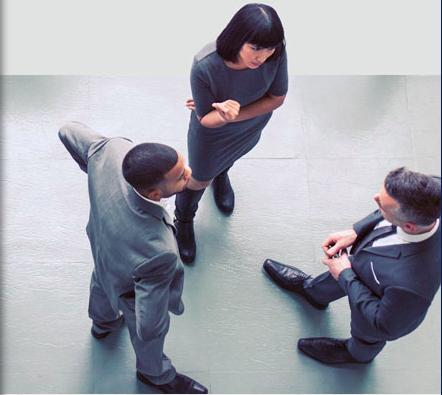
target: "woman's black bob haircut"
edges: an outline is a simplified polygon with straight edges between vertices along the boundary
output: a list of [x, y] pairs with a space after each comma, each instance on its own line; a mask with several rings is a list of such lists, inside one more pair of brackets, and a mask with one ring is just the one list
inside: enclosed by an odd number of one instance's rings
[[275, 53], [266, 60], [271, 61], [278, 59], [280, 55], [284, 52], [285, 45], [284, 32], [282, 24], [275, 10], [268, 5], [256, 3], [252, 3], [244, 6], [236, 13], [226, 27], [217, 38], [216, 42], [217, 52], [220, 57], [227, 61], [237, 63], [239, 51], [245, 43], [249, 43], [261, 48], [275, 48]]

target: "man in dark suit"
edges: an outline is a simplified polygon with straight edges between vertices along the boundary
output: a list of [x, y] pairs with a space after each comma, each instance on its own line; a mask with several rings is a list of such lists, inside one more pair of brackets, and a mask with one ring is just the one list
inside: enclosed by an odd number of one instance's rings
[[89, 221], [86, 229], [95, 263], [90, 286], [89, 315], [93, 322], [91, 332], [96, 339], [102, 339], [119, 328], [123, 320], [128, 327], [136, 358], [137, 375], [138, 379], [167, 393], [208, 393], [206, 388], [187, 376], [177, 373], [170, 360], [163, 352], [164, 341], [169, 328], [169, 312], [179, 315], [183, 313], [184, 307], [181, 298], [183, 288], [184, 270], [179, 255], [173, 222], [163, 205], [162, 200], [184, 190], [191, 175], [191, 169], [185, 166], [182, 156], [172, 148], [163, 144], [147, 143], [136, 145], [126, 138], [106, 138], [80, 123], [73, 122], [63, 126], [59, 132], [59, 137], [73, 158], [88, 176], [90, 211]]
[[[402, 167], [391, 171], [387, 176], [379, 194], [373, 197], [380, 209], [353, 225], [353, 229], [330, 234], [321, 246], [327, 256], [322, 260], [329, 270], [315, 278], [296, 268], [269, 259], [264, 262], [264, 269], [275, 282], [285, 289], [302, 294], [316, 309], [324, 309], [334, 300], [347, 296], [351, 311], [351, 337], [347, 339], [321, 338], [306, 338], [298, 340], [298, 348], [307, 355], [325, 363], [369, 362], [382, 350], [387, 341], [395, 340], [415, 330], [423, 320], [441, 282], [441, 233], [440, 226], [441, 192], [440, 177], [432, 177], [408, 170]], [[351, 246], [350, 256], [345, 249]]]

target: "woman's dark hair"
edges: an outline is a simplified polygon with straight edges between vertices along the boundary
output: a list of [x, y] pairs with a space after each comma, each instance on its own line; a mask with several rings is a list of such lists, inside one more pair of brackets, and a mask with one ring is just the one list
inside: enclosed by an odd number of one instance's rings
[[143, 143], [134, 147], [125, 155], [122, 166], [123, 175], [126, 181], [136, 189], [140, 191], [148, 192], [157, 186], [164, 179], [164, 175], [170, 171], [176, 164], [178, 160], [178, 154], [174, 149], [166, 145], [155, 143]]
[[238, 55], [240, 50], [245, 43], [249, 43], [261, 48], [275, 48], [275, 52], [265, 61], [272, 61], [278, 59], [280, 55], [284, 52], [285, 44], [283, 27], [279, 18], [275, 10], [268, 5], [256, 3], [252, 3], [244, 6], [236, 13], [226, 27], [216, 39], [217, 54], [226, 61], [237, 62]]
[[398, 215], [399, 219], [405, 222], [412, 222], [421, 226], [426, 226], [430, 225], [440, 216], [441, 208], [441, 186], [440, 177], [426, 175], [408, 170], [404, 166], [389, 172], [384, 183], [385, 189], [389, 195], [399, 203], [399, 207], [396, 211], [396, 215]]

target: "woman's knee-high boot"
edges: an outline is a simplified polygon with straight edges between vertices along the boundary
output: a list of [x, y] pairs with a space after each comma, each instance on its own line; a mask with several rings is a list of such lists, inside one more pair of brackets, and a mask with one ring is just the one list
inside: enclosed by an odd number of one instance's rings
[[174, 222], [177, 230], [177, 240], [181, 258], [184, 263], [191, 263], [195, 260], [196, 248], [193, 224], [193, 220], [198, 207], [198, 203], [206, 189], [197, 190], [197, 191], [186, 188], [184, 191], [176, 195], [176, 199], [175, 218]]
[[220, 173], [213, 181], [212, 184], [215, 202], [219, 210], [225, 214], [232, 214], [234, 207], [235, 197], [234, 192], [231, 186], [228, 174], [227, 173], [229, 168]]

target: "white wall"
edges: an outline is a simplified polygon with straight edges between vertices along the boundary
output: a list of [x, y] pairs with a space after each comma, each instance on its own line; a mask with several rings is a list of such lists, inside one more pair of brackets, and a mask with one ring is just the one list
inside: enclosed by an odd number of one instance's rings
[[[193, 55], [207, 42], [215, 39], [233, 15], [248, 0], [171, 0], [165, 1], [133, 0], [3, 0], [3, 74], [188, 74]], [[440, 0], [264, 0], [266, 4], [273, 6], [281, 17], [286, 32], [290, 74], [440, 74]]]

